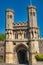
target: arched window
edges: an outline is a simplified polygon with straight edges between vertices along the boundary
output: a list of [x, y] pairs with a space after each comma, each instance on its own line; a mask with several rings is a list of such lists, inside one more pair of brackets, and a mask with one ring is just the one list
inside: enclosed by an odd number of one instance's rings
[[24, 34], [24, 38], [28, 38], [28, 32], [25, 32]]
[[28, 38], [28, 32], [26, 32], [26, 38]]
[[32, 15], [32, 12], [30, 12], [30, 15]]
[[34, 35], [32, 30], [32, 38], [34, 38]]
[[10, 18], [12, 18], [12, 15], [10, 15]]
[[18, 39], [18, 34], [16, 33], [15, 35], [15, 39]]
[[26, 38], [26, 33], [24, 33], [24, 38]]
[[35, 16], [35, 12], [33, 12], [34, 17]]
[[8, 18], [12, 18], [12, 15], [7, 15]]

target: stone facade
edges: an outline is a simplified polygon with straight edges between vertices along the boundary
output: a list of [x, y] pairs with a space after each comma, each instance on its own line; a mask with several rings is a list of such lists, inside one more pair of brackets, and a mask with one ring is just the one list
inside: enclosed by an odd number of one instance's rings
[[[8, 9], [6, 10], [6, 39], [5, 42], [3, 41], [3, 42], [0, 42], [0, 49], [1, 49], [0, 56], [1, 57], [1, 52], [2, 52], [2, 60], [3, 60], [3, 62], [5, 62], [5, 63], [13, 63], [13, 64], [29, 64], [29, 65], [32, 65], [37, 63], [37, 61], [36, 62], [35, 55], [36, 53], [42, 53], [42, 51], [43, 49], [42, 49], [42, 44], [43, 44], [42, 42], [43, 42], [43, 39], [40, 38], [40, 33], [39, 33], [39, 29], [37, 23], [36, 7], [35, 6], [29, 6], [27, 9], [28, 10], [28, 21], [25, 23], [23, 22], [24, 23], [20, 22], [20, 23], [15, 23], [15, 21], [14, 21], [14, 11], [10, 9]], [[1, 47], [3, 48], [1, 49]], [[2, 52], [3, 51], [3, 52]], [[1, 58], [0, 59], [1, 59]], [[0, 62], [1, 62], [1, 61]]]

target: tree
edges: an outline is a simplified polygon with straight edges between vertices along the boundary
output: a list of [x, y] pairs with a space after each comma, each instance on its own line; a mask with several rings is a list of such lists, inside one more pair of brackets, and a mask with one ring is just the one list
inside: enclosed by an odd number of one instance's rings
[[4, 41], [5, 39], [5, 34], [0, 34], [0, 41]]

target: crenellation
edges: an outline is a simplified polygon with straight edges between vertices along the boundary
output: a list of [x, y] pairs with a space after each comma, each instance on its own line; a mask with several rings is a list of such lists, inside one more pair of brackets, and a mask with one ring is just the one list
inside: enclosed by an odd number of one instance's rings
[[19, 23], [14, 23], [14, 26], [27, 26], [27, 22], [25, 23], [26, 22], [21, 22]]

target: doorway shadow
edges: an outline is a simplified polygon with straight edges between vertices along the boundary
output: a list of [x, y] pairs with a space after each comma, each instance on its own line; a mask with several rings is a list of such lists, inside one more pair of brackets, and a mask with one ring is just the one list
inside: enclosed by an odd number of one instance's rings
[[23, 49], [22, 49], [17, 52], [17, 53], [19, 64], [22, 64], [29, 65], [29, 62], [27, 58], [27, 50]]

